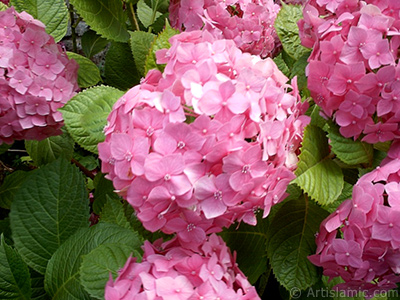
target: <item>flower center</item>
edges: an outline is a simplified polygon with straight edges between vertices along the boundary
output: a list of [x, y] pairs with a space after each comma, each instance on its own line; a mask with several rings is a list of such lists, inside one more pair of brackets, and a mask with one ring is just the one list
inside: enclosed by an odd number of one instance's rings
[[183, 141], [179, 141], [177, 145], [177, 148], [182, 149], [186, 146], [184, 142]]
[[218, 201], [222, 201], [222, 191], [219, 190], [215, 192], [214, 195], [214, 199]]
[[133, 156], [132, 155], [130, 152], [127, 152], [125, 155], [125, 160], [129, 162], [131, 161]]
[[154, 129], [150, 126], [149, 126], [146, 131], [146, 135], [150, 137], [151, 136], [154, 134]]
[[192, 223], [191, 223], [187, 225], [187, 231], [189, 232], [196, 228], [196, 226]]
[[250, 172], [250, 165], [244, 165], [242, 169], [242, 173], [245, 174], [249, 172]]

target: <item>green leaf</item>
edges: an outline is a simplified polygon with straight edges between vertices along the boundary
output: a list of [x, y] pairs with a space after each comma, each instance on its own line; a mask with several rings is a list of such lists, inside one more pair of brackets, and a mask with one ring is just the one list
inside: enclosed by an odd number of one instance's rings
[[110, 243], [123, 244], [129, 245], [133, 249], [139, 249], [142, 243], [137, 234], [130, 230], [126, 229], [114, 224], [104, 223], [100, 223], [88, 228], [83, 228], [79, 230], [72, 236], [58, 249], [49, 262], [45, 276], [45, 286], [47, 293], [51, 296], [53, 300], [59, 300], [63, 299], [68, 300], [82, 300], [91, 299], [80, 283], [80, 269], [82, 261], [82, 257], [101, 245]]
[[[339, 291], [331, 290], [335, 285], [345, 282], [339, 277], [334, 278], [330, 281], [328, 276], [322, 276], [322, 280], [326, 287], [324, 292], [332, 297], [333, 300], [365, 300], [365, 297], [355, 289], [353, 290], [349, 290], [350, 294], [346, 295], [346, 291]], [[382, 290], [381, 296], [378, 289], [377, 290], [377, 295], [369, 300], [383, 300], [390, 299], [391, 294], [396, 297], [393, 299], [399, 299], [399, 292], [395, 290], [386, 291]]]
[[0, 11], [3, 11], [8, 9], [8, 6], [5, 4], [1, 2], [0, 3]]
[[168, 12], [170, 4], [170, 1], [168, 0], [151, 0], [152, 6], [153, 7], [157, 6], [156, 7], [159, 12], [164, 13]]
[[287, 202], [283, 205], [275, 215], [270, 224], [268, 232], [267, 247], [267, 253], [275, 276], [280, 283], [288, 290], [295, 288], [303, 290], [311, 286], [318, 281], [318, 277], [317, 267], [310, 263], [307, 256], [315, 253], [316, 248], [315, 239], [315, 234], [318, 230], [321, 222], [328, 214], [328, 213], [311, 202], [304, 196], [298, 199]]
[[387, 300], [399, 300], [400, 298], [400, 288], [398, 287], [397, 289], [393, 289], [387, 292]]
[[340, 134], [338, 126], [332, 123], [327, 126], [328, 136], [332, 149], [332, 150], [337, 156], [340, 160], [349, 165], [368, 164], [368, 165], [372, 163], [373, 155], [374, 152], [373, 145], [349, 138], [345, 138]]
[[266, 271], [268, 259], [266, 253], [266, 246], [267, 234], [269, 223], [269, 219], [258, 218], [257, 226], [253, 226], [243, 223], [241, 223], [239, 228], [232, 226], [221, 233], [220, 234], [230, 249], [237, 252], [237, 262], [242, 272], [247, 276], [250, 283], [254, 284], [262, 274]]
[[107, 53], [105, 60], [105, 79], [107, 84], [115, 87], [121, 90], [126, 90], [132, 87], [140, 82], [141, 77], [138, 72], [131, 50], [130, 46], [126, 43], [117, 43], [115, 42], [111, 44], [110, 48]]
[[106, 39], [97, 34], [96, 32], [92, 30], [88, 30], [82, 35], [81, 39], [81, 43], [82, 49], [86, 57], [90, 58], [102, 51], [108, 45], [109, 41]]
[[63, 242], [81, 227], [88, 226], [89, 210], [88, 195], [83, 177], [78, 168], [63, 159], [59, 159], [30, 174], [22, 186], [15, 195], [11, 206], [10, 219], [11, 227], [16, 248], [29, 266], [38, 272], [44, 274], [48, 261]]
[[7, 144], [3, 143], [4, 144], [0, 144], [0, 155], [7, 152], [8, 150], [12, 145]]
[[80, 163], [81, 165], [87, 169], [87, 170], [92, 171], [97, 168], [100, 168], [100, 162], [97, 155], [91, 153], [86, 151], [85, 150], [78, 146], [76, 150], [73, 155], [73, 159]]
[[167, 20], [166, 22], [165, 29], [160, 33], [154, 41], [146, 58], [145, 67], [145, 75], [149, 70], [157, 68], [161, 71], [163, 71], [164, 67], [165, 66], [157, 65], [156, 61], [156, 57], [155, 54], [158, 50], [166, 48], [170, 48], [169, 38], [179, 33], [179, 31], [171, 27]]
[[282, 56], [282, 51], [279, 55], [274, 58], [273, 59], [273, 60], [279, 69], [285, 76], [290, 77], [291, 72], [288, 66]]
[[344, 201], [351, 198], [352, 197], [353, 185], [350, 184], [346, 182], [344, 182], [344, 186], [342, 192], [338, 198], [333, 202], [326, 205], [322, 205], [322, 208], [331, 213], [335, 212], [338, 206]]
[[310, 117], [311, 117], [311, 121], [310, 124], [316, 126], [317, 126], [322, 129], [323, 129], [326, 124], [327, 124], [327, 120], [323, 118], [320, 114], [320, 108], [318, 105], [314, 104], [310, 107], [311, 112]]
[[297, 75], [297, 82], [299, 90], [303, 90], [303, 89], [307, 88], [307, 78], [305, 74], [305, 70], [307, 65], [308, 65], [308, 58], [311, 52], [307, 51], [309, 52], [304, 53], [294, 64], [291, 70], [290, 78], [292, 78]]
[[164, 10], [167, 11], [169, 6], [168, 0], [151, 0], [150, 3], [151, 3], [151, 7], [155, 10], [162, 11]]
[[374, 149], [373, 153], [373, 157], [371, 166], [367, 168], [359, 168], [359, 177], [360, 177], [370, 172], [376, 168], [376, 167], [380, 166], [383, 159], [387, 157], [387, 153], [379, 150]]
[[129, 39], [129, 35], [126, 26], [126, 15], [123, 9], [122, 1], [118, 0], [70, 0], [70, 2], [78, 12], [79, 14], [91, 28], [106, 39], [122, 42], [127, 42]]
[[92, 155], [82, 156], [77, 155], [77, 153], [74, 153], [74, 157], [79, 157], [79, 158], [78, 162], [84, 167], [90, 171], [91, 171], [99, 167], [100, 167], [99, 160]]
[[100, 215], [101, 212], [104, 206], [107, 201], [107, 198], [117, 199], [121, 199], [120, 198], [114, 191], [114, 187], [112, 181], [109, 180], [104, 177], [105, 175], [101, 173], [98, 173], [95, 178], [95, 183], [94, 181], [95, 186], [94, 193], [93, 195], [94, 197], [93, 207], [92, 207], [95, 214]]
[[319, 280], [312, 286], [308, 288], [304, 291], [298, 290], [297, 289], [290, 292], [291, 299], [306, 300], [310, 299], [319, 300], [333, 300], [332, 296], [330, 293], [328, 288], [326, 287], [321, 278], [319, 278]]
[[0, 207], [7, 209], [10, 209], [15, 194], [22, 185], [22, 184], [25, 180], [28, 174], [27, 172], [19, 170], [20, 171], [16, 171], [5, 177], [5, 179], [3, 183], [0, 187]]
[[302, 17], [302, 6], [298, 5], [287, 5], [282, 2], [282, 6], [279, 12], [275, 21], [274, 26], [276, 30], [278, 36], [286, 53], [296, 60], [297, 60], [306, 53], [310, 50], [301, 45], [297, 23]]
[[388, 152], [391, 146], [392, 142], [393, 141], [387, 141], [385, 142], [380, 142], [373, 144], [374, 149], [385, 152]]
[[341, 193], [343, 188], [344, 183], [343, 174], [340, 168], [336, 163], [329, 159], [325, 159], [313, 166], [304, 173], [297, 177], [293, 182], [299, 185], [303, 190], [306, 193], [315, 200], [322, 205], [327, 205], [336, 200]]
[[11, 5], [13, 5], [18, 12], [26, 11], [28, 13], [45, 24], [46, 26], [46, 32], [54, 37], [55, 41], [58, 42], [66, 35], [68, 27], [69, 16], [68, 15], [68, 10], [64, 0], [32, 0], [28, 1], [24, 0], [11, 0]]
[[[261, 297], [263, 296], [268, 287], [268, 282], [271, 275], [272, 269], [269, 263], [268, 265], [267, 263], [267, 267], [263, 274], [260, 277], [255, 285], [258, 293]], [[268, 288], [268, 294], [270, 290]]]
[[312, 125], [308, 125], [305, 130], [302, 144], [301, 153], [299, 156], [299, 160], [298, 167], [295, 173], [297, 177], [293, 182], [300, 186], [308, 195], [322, 205], [326, 205], [334, 201], [342, 192], [344, 181], [342, 172], [339, 166], [328, 157], [329, 153], [329, 146], [324, 131], [318, 127]]
[[124, 201], [123, 204], [125, 216], [129, 222], [131, 228], [132, 228], [145, 240], [150, 240], [148, 241], [153, 242], [162, 237], [164, 242], [167, 241], [173, 237], [172, 235], [168, 235], [160, 231], [152, 232], [149, 231], [144, 228], [142, 222], [138, 219], [136, 214], [132, 206], [126, 201]]
[[101, 81], [100, 71], [98, 67], [89, 59], [81, 55], [77, 54], [73, 52], [67, 52], [67, 54], [70, 59], [74, 59], [79, 65], [78, 74], [78, 84], [80, 88], [87, 88], [95, 85], [99, 82]]
[[146, 57], [148, 54], [152, 44], [155, 38], [154, 34], [148, 32], [138, 31], [133, 31], [135, 32], [130, 32], [131, 40], [130, 39], [131, 51], [132, 51], [137, 70], [138, 70], [139, 74], [143, 76], [145, 71], [145, 65]]
[[84, 256], [80, 269], [80, 273], [81, 283], [90, 295], [98, 299], [104, 299], [104, 294], [105, 286], [109, 279], [111, 273], [114, 279], [118, 276], [118, 270], [122, 269], [128, 259], [131, 255], [140, 259], [141, 255], [129, 245], [123, 244], [109, 243], [107, 244], [103, 244], [93, 250], [88, 254]]
[[137, 11], [138, 17], [142, 24], [147, 28], [154, 23], [154, 22], [161, 14], [160, 12], [156, 11], [157, 7], [153, 8], [153, 9], [146, 4], [144, 0], [139, 0], [137, 4]]
[[31, 275], [31, 287], [32, 291], [31, 300], [47, 300], [51, 298], [46, 294], [44, 287], [44, 275], [41, 274], [31, 269], [30, 271]]
[[301, 149], [301, 153], [299, 156], [299, 161], [298, 166], [295, 172], [296, 176], [300, 175], [319, 162], [328, 156], [330, 151], [329, 150], [328, 140], [324, 131], [318, 127], [312, 125], [308, 125], [304, 131], [304, 135]]
[[30, 276], [28, 268], [26, 264], [16, 250], [6, 244], [4, 240], [4, 236], [1, 234], [0, 251], [0, 299], [30, 299], [31, 293], [31, 283]]
[[64, 121], [69, 133], [78, 144], [85, 149], [93, 153], [98, 153], [97, 144], [103, 141], [105, 137], [103, 131], [104, 128], [107, 123], [107, 118], [114, 104], [123, 94], [123, 92], [111, 87], [103, 86], [98, 86], [88, 89], [87, 89], [73, 97], [64, 107], [60, 109], [63, 115]]
[[104, 222], [118, 225], [125, 228], [130, 229], [131, 227], [129, 222], [125, 215], [125, 211], [121, 199], [114, 199], [106, 195], [107, 202], [105, 204], [100, 214], [100, 222]]
[[10, 245], [13, 245], [12, 235], [10, 225], [9, 217], [3, 218], [5, 219], [0, 220], [0, 234], [3, 234], [5, 239], [5, 242]]
[[283, 49], [281, 52], [282, 56], [282, 58], [285, 62], [289, 69], [291, 69], [296, 61], [297, 60], [292, 57]]
[[167, 21], [169, 17], [169, 13], [168, 12], [159, 16], [152, 25], [151, 27], [153, 32], [157, 34], [161, 32], [164, 28]]
[[53, 136], [45, 139], [41, 141], [31, 140], [26, 140], [25, 143], [26, 150], [36, 166], [38, 166], [52, 162], [60, 157], [63, 157], [69, 161], [72, 157], [74, 149], [74, 141], [68, 133], [63, 134], [58, 136]]
[[[296, 200], [297, 199], [301, 196], [303, 192], [302, 191], [297, 185], [292, 183], [293, 184], [289, 184], [286, 190], [286, 193], [290, 194], [285, 198], [285, 202], [292, 200]], [[275, 207], [276, 205], [272, 206]], [[279, 204], [278, 202], [277, 206]], [[268, 214], [271, 215], [271, 214], [272, 213]]]
[[[345, 182], [347, 182], [351, 184], [352, 185], [356, 184], [357, 181], [360, 175], [360, 171], [358, 169], [352, 168], [342, 168], [342, 170]], [[336, 158], [335, 161], [338, 161]], [[361, 169], [364, 170], [366, 169]]]

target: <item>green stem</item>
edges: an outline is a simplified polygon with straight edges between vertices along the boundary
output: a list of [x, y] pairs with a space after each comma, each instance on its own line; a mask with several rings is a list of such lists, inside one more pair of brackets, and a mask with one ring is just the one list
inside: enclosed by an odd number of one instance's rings
[[[155, 7], [151, 8], [154, 10], [152, 10], [151, 23], [152, 24], [154, 23], [156, 14], [157, 13], [157, 9], [159, 0], [157, 0], [155, 4]], [[150, 26], [149, 26], [148, 31], [150, 34], [152, 30], [152, 26]]]
[[72, 4], [69, 4], [68, 10], [69, 10], [71, 25], [71, 34], [73, 46], [73, 52], [77, 53], [78, 52], [77, 47], [77, 37], [76, 32], [75, 30], [77, 26], [82, 19], [83, 18], [78, 18], [75, 22], [74, 17], [74, 10]]
[[0, 169], [1, 171], [5, 170], [11, 173], [12, 172], [15, 170], [13, 169], [12, 168], [7, 166], [6, 164], [1, 161], [0, 162]]
[[134, 30], [140, 31], [139, 25], [137, 20], [134, 8], [132, 3], [130, 3], [129, 6], [131, 14], [130, 15], [133, 22], [134, 27], [135, 26]]
[[93, 180], [95, 176], [93, 173], [93, 172], [90, 171], [86, 168], [80, 163], [76, 159], [72, 158], [71, 161], [73, 163], [82, 171], [85, 175]]

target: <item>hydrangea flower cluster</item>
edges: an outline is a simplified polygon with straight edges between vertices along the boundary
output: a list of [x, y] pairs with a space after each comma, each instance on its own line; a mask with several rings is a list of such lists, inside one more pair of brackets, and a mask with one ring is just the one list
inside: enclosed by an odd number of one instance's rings
[[171, 0], [169, 8], [171, 25], [176, 28], [188, 31], [203, 29], [213, 33], [213, 35], [221, 38], [234, 40], [236, 44], [241, 50], [264, 58], [272, 55], [274, 51], [278, 50], [279, 41], [273, 25], [280, 8], [281, 7], [272, 0], [205, 0]]
[[366, 297], [371, 298], [375, 293], [392, 289], [397, 287], [396, 283], [400, 282], [400, 231], [400, 142], [395, 142], [384, 161], [373, 171], [362, 176], [354, 187], [352, 198], [343, 202], [336, 210], [322, 222], [316, 239], [317, 247], [317, 253], [309, 257], [310, 261], [316, 265], [324, 268], [324, 275], [332, 278], [340, 276], [345, 282], [334, 286], [339, 290], [358, 290], [364, 293]]
[[235, 259], [221, 237], [214, 234], [208, 238], [199, 251], [194, 252], [181, 246], [175, 239], [162, 244], [161, 240], [156, 241], [154, 245], [146, 241], [144, 247], [144, 254], [142, 262], [138, 263], [135, 258], [130, 257], [114, 282], [111, 275], [105, 289], [105, 300], [132, 299], [162, 299], [166, 300], [209, 299], [229, 299], [233, 300], [260, 299], [255, 289], [247, 280], [237, 266]]
[[78, 65], [74, 60], [69, 60], [66, 54], [50, 35], [46, 33], [44, 24], [34, 18], [25, 12], [17, 13], [14, 8], [10, 8], [0, 13], [0, 143], [11, 143], [15, 140], [28, 139], [40, 140], [53, 135], [61, 134], [62, 116], [57, 109], [63, 106], [73, 95], [77, 87], [77, 75]]
[[368, 0], [308, 0], [303, 11], [304, 18], [298, 22], [302, 44], [307, 47], [313, 48], [308, 67], [308, 87], [316, 104], [320, 106], [326, 115], [335, 119], [337, 124], [341, 126], [340, 131], [343, 136], [357, 138], [361, 136], [363, 141], [370, 143], [384, 142], [400, 137], [399, 126], [400, 116], [399, 112], [400, 104], [400, 67], [398, 63], [398, 53], [400, 42], [399, 2], [395, 0], [376, 1]]
[[271, 206], [283, 200], [287, 196], [285, 189], [294, 176], [297, 160], [297, 151], [302, 139], [303, 129], [310, 119], [303, 114], [309, 104], [301, 103], [295, 79], [291, 85], [286, 84], [287, 79], [270, 58], [262, 59], [239, 50], [233, 41], [216, 39], [206, 31], [193, 31], [182, 33], [171, 38], [171, 48], [157, 51], [158, 63], [166, 63], [164, 72], [150, 71], [140, 85], [134, 87], [116, 102], [110, 115], [105, 130], [106, 140], [98, 146], [103, 172], [112, 180], [116, 189], [135, 209], [139, 219], [147, 230], [154, 231], [160, 230], [168, 234], [176, 233], [182, 244], [195, 248], [205, 240], [207, 234], [219, 231], [237, 221], [256, 225], [256, 211], [264, 209], [264, 217], [268, 215]]

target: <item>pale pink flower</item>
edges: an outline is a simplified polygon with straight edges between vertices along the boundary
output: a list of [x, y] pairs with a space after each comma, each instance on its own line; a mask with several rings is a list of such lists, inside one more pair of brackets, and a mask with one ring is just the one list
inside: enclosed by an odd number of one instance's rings
[[[399, 220], [400, 216], [398, 177], [400, 166], [398, 158], [389, 157], [376, 169], [360, 178], [353, 189], [352, 199], [345, 200], [338, 209], [322, 222], [316, 239], [317, 247], [316, 253], [308, 258], [315, 265], [323, 267], [325, 275], [331, 279], [339, 276], [345, 281], [333, 288], [340, 291], [348, 289], [363, 289], [368, 297], [377, 289], [382, 291], [392, 289], [400, 280], [397, 275], [400, 269], [398, 264], [400, 244], [399, 234], [400, 226]], [[396, 146], [390, 150], [392, 154], [397, 151]]]
[[[102, 169], [113, 182], [117, 192], [133, 206], [139, 219], [148, 230], [171, 234], [176, 233], [180, 243], [191, 249], [197, 249], [210, 233], [219, 231], [237, 221], [255, 225], [257, 209], [264, 210], [264, 218], [268, 215], [271, 207], [286, 197], [285, 189], [294, 176], [298, 150], [301, 144], [303, 130], [310, 118], [304, 115], [308, 107], [307, 103], [301, 103], [295, 78], [290, 84], [271, 59], [263, 59], [240, 51], [233, 41], [220, 39], [205, 31], [188, 31], [170, 38], [171, 48], [157, 53], [157, 60], [165, 64], [164, 73], [150, 72], [141, 84], [131, 89], [116, 102], [110, 115], [105, 130], [105, 141], [99, 144], [99, 156], [102, 161]], [[269, 132], [266, 125], [275, 121], [280, 131], [274, 135], [274, 141], [268, 140]], [[268, 148], [269, 154], [265, 154], [263, 148]], [[254, 12], [262, 8], [253, 6]], [[120, 140], [117, 144], [114, 135]]]
[[223, 214], [227, 210], [227, 206], [232, 206], [236, 204], [238, 200], [235, 200], [236, 193], [231, 187], [229, 183], [229, 176], [226, 174], [221, 174], [216, 177], [214, 176], [206, 177], [202, 177], [196, 182], [195, 187], [195, 197], [199, 200], [201, 208], [204, 213], [206, 218], [209, 219], [217, 217]]
[[56, 54], [54, 53], [49, 53], [46, 51], [41, 51], [35, 59], [35, 60], [32, 66], [32, 72], [49, 80], [54, 80], [58, 77], [56, 76], [61, 73], [64, 69], [65, 68], [63, 63], [58, 59]]
[[115, 161], [115, 171], [118, 176], [123, 179], [129, 179], [136, 175], [136, 176], [144, 174], [144, 162], [146, 157], [148, 153], [148, 143], [147, 139], [142, 137], [138, 137], [134, 140], [130, 139], [129, 135], [125, 133], [114, 133], [111, 137], [110, 141], [111, 145], [111, 154]]
[[159, 240], [152, 244], [146, 240], [143, 248], [144, 252], [142, 261], [138, 263], [135, 258], [129, 257], [123, 268], [118, 272], [118, 276], [114, 281], [111, 275], [105, 287], [105, 300], [141, 299], [168, 299], [172, 300], [179, 299], [228, 299], [232, 300], [249, 299], [255, 300], [260, 299], [255, 289], [239, 269], [229, 249], [219, 235], [212, 234], [203, 243], [200, 248], [193, 250], [180, 243], [176, 238], [164, 243]]
[[33, 26], [27, 28], [22, 37], [19, 44], [19, 50], [26, 52], [28, 56], [34, 57], [37, 55], [40, 50], [47, 42], [50, 38], [50, 36], [44, 31], [39, 29]]
[[178, 0], [180, 1], [171, 1], [169, 9], [170, 13], [170, 23], [176, 28], [191, 31], [202, 29], [211, 32], [214, 36], [218, 36], [222, 38], [234, 40], [237, 46], [243, 51], [264, 57], [271, 56], [279, 42], [275, 31], [272, 25], [279, 11], [280, 6], [276, 4], [271, 0], [258, 0], [251, 3], [247, 1], [233, 1], [235, 0], [219, 1], [214, 0], [208, 1]]
[[[373, 143], [392, 140], [397, 138], [397, 129], [394, 125], [399, 122], [399, 101], [397, 67], [400, 41], [398, 37], [399, 27], [395, 16], [399, 9], [398, 5], [393, 5], [391, 1], [370, 1], [348, 0], [344, 1], [328, 0], [307, 0], [303, 12], [304, 19], [299, 21], [300, 37], [303, 44], [313, 50], [308, 60], [310, 64], [307, 69], [308, 79], [308, 86], [315, 103], [321, 107], [325, 115], [332, 117], [341, 126], [340, 133], [346, 137], [359, 138], [368, 143]], [[349, 110], [353, 102], [350, 96], [355, 98], [354, 109]]]
[[173, 300], [177, 299], [184, 300], [188, 299], [193, 293], [193, 287], [189, 280], [184, 276], [178, 276], [174, 278], [169, 277], [165, 277], [159, 278], [155, 280], [156, 289], [156, 293], [163, 299], [168, 300]]
[[[26, 12], [18, 13], [12, 7], [0, 13], [0, 38], [2, 42], [0, 46], [0, 88], [2, 96], [0, 98], [0, 119], [4, 119], [0, 126], [0, 143], [11, 143], [15, 140], [30, 139], [40, 140], [53, 135], [58, 135], [62, 133], [60, 129], [63, 124], [62, 114], [56, 110], [63, 106], [74, 94], [78, 88], [77, 81], [77, 72], [78, 66], [76, 62], [67, 58], [65, 54], [50, 35], [46, 33], [44, 24], [35, 19]], [[16, 118], [11, 123], [8, 118], [12, 115]]]

